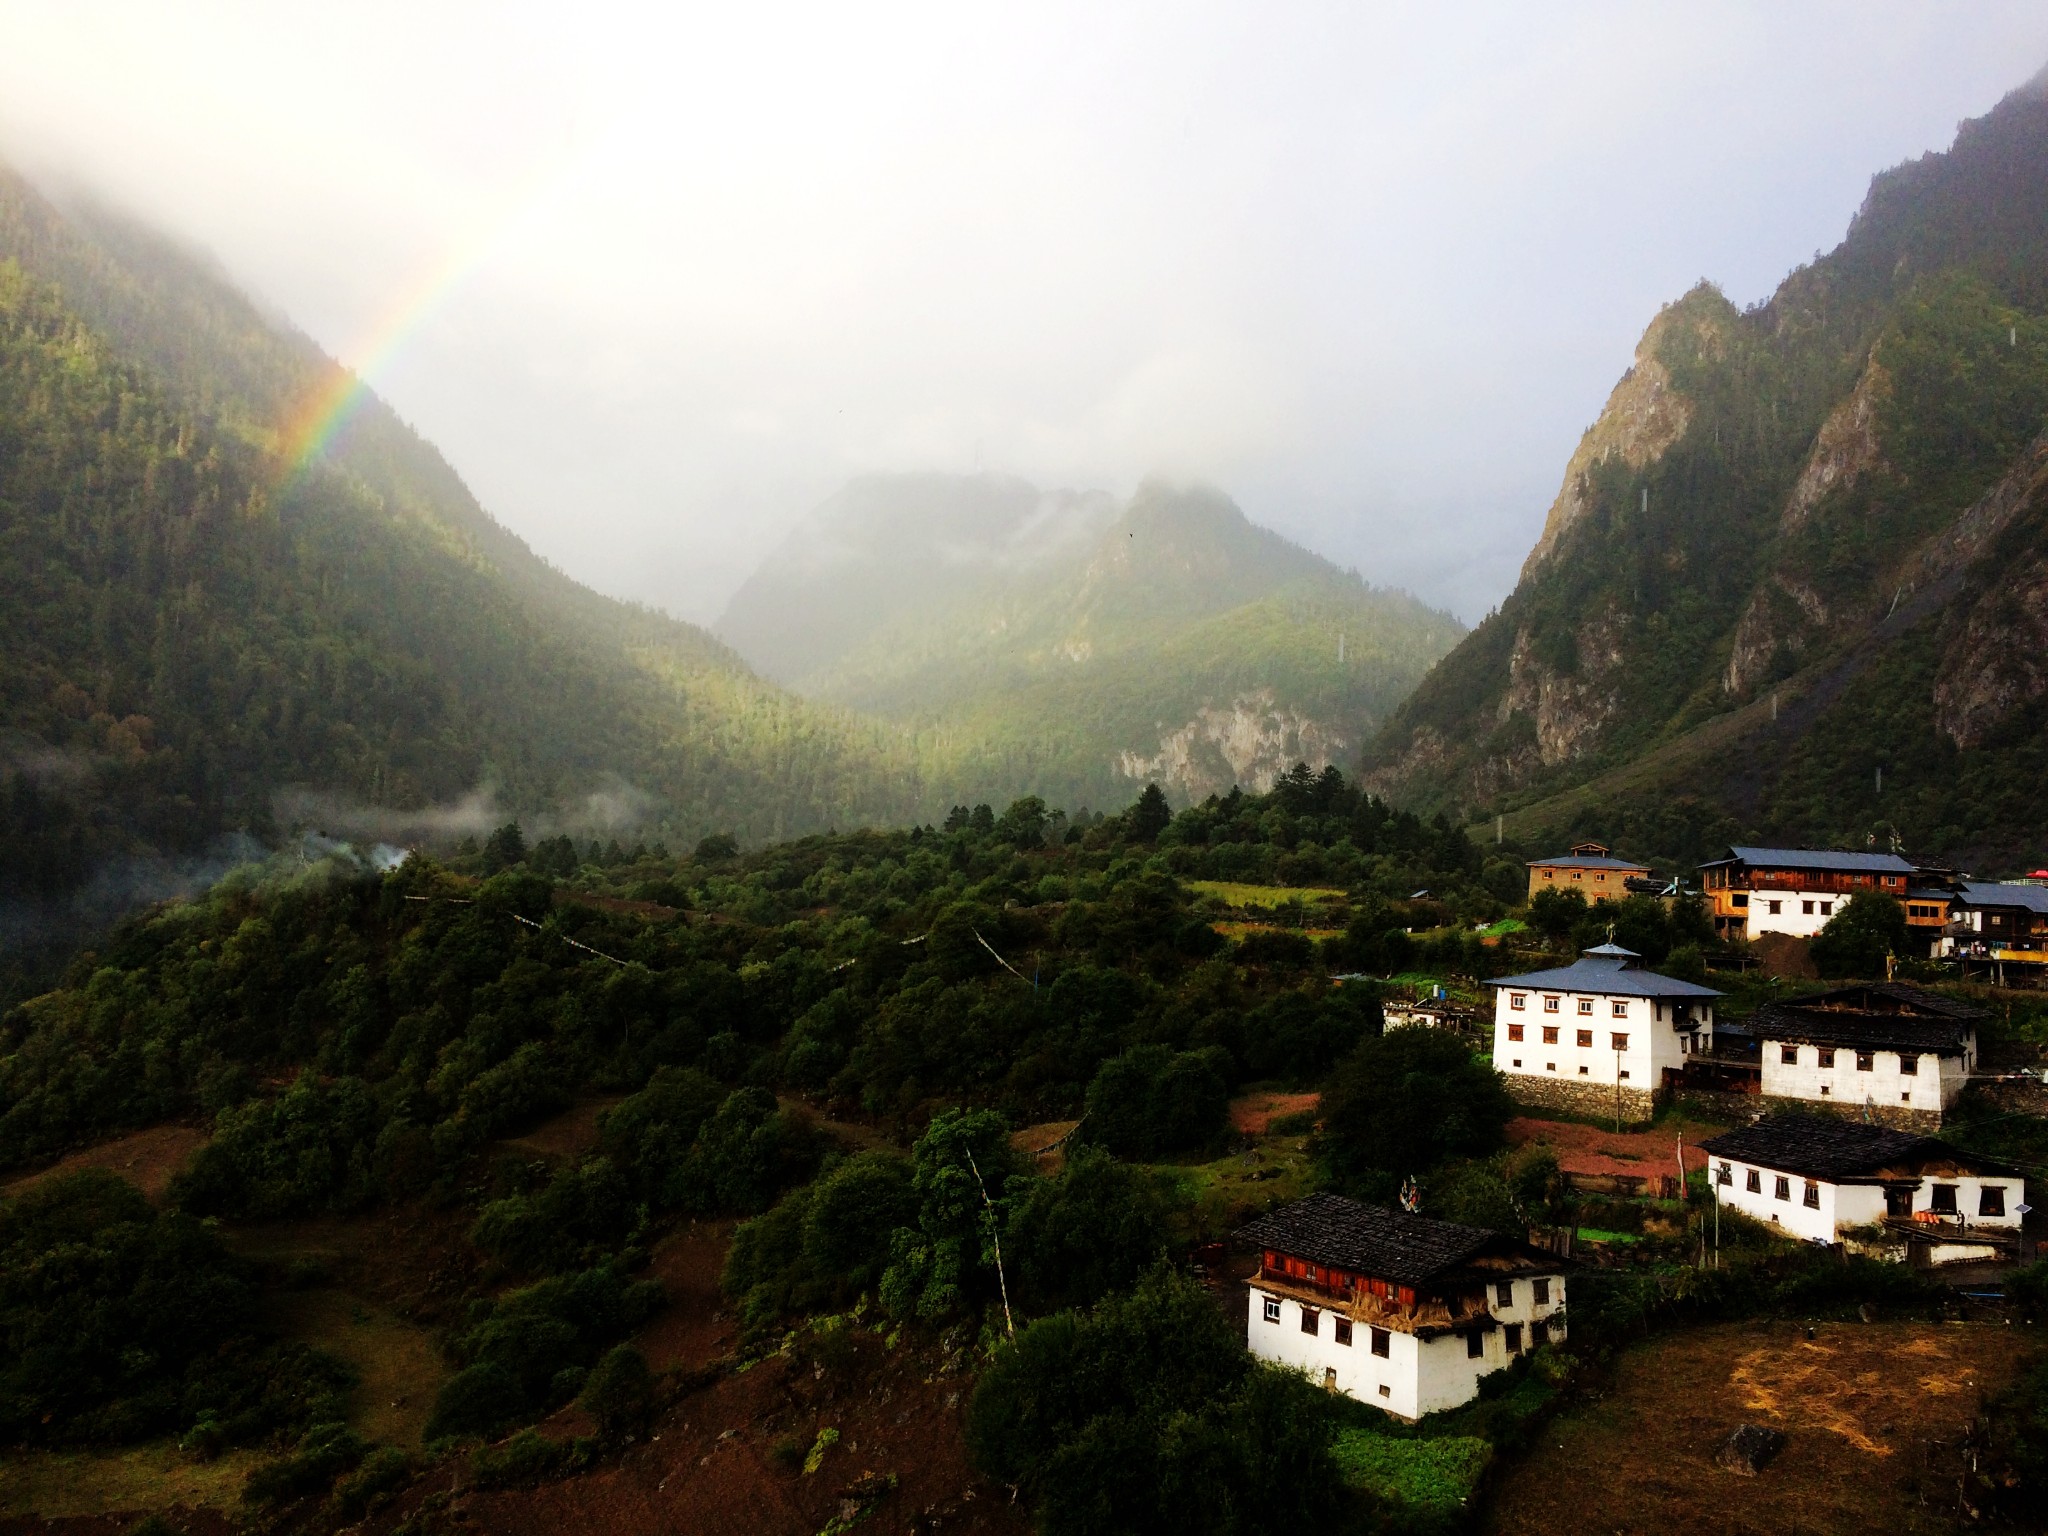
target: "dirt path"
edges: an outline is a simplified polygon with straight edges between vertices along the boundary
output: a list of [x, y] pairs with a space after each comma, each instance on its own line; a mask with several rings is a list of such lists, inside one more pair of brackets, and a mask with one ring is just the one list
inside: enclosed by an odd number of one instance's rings
[[[1499, 1536], [1576, 1536], [1584, 1531], [1633, 1536], [1764, 1536], [1768, 1533], [1884, 1532], [1891, 1536], [1951, 1531], [1953, 1522], [1920, 1502], [1920, 1489], [1954, 1488], [1954, 1473], [1933, 1441], [1954, 1442], [1986, 1396], [2011, 1383], [2026, 1358], [2012, 1330], [1989, 1324], [1821, 1324], [1812, 1340], [1792, 1324], [1729, 1325], [1655, 1340], [1623, 1357], [1610, 1393], [1546, 1427], [1533, 1450], [1505, 1473], [1483, 1527]], [[1723, 1437], [1745, 1421], [1780, 1429], [1789, 1437], [1784, 1451], [1755, 1478], [1732, 1476], [1711, 1461]]]
[[729, 1313], [718, 1281], [736, 1222], [692, 1222], [663, 1241], [652, 1255], [647, 1277], [661, 1281], [669, 1302], [636, 1340], [654, 1370], [695, 1371], [729, 1354], [737, 1336], [737, 1324]]
[[50, 1179], [86, 1168], [108, 1169], [137, 1185], [152, 1203], [161, 1203], [171, 1179], [211, 1137], [208, 1132], [194, 1127], [174, 1124], [155, 1127], [120, 1137], [71, 1155], [48, 1168], [0, 1182], [0, 1194], [12, 1198]]

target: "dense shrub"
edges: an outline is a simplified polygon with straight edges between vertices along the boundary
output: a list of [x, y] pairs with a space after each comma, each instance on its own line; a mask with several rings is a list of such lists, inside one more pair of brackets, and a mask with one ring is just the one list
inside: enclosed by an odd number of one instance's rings
[[549, 1279], [486, 1305], [455, 1346], [463, 1367], [442, 1386], [427, 1428], [427, 1438], [490, 1434], [569, 1397], [584, 1384], [573, 1368], [587, 1368], [609, 1344], [639, 1326], [661, 1302], [661, 1288], [652, 1281], [630, 1282], [608, 1265]]
[[1158, 1177], [1119, 1162], [1094, 1147], [1076, 1148], [1058, 1177], [1028, 1182], [1009, 1219], [1004, 1246], [1014, 1298], [1023, 1309], [1034, 1313], [1092, 1304], [1114, 1290], [1127, 1287], [1164, 1255], [1170, 1241], [1168, 1200]]
[[510, 1195], [485, 1205], [470, 1232], [471, 1240], [480, 1248], [517, 1269], [532, 1271], [571, 1269], [594, 1263], [621, 1244], [632, 1230], [637, 1217], [624, 1179], [607, 1159], [600, 1157], [558, 1169], [538, 1191]]
[[994, 1481], [1019, 1487], [1037, 1504], [1041, 1528], [1058, 1536], [1142, 1536], [1146, 1533], [1238, 1533], [1325, 1528], [1335, 1523], [1345, 1499], [1330, 1448], [1335, 1428], [1332, 1404], [1298, 1375], [1254, 1364], [1239, 1335], [1201, 1287], [1162, 1268], [1151, 1272], [1132, 1293], [1106, 1301], [1089, 1314], [1061, 1313], [1032, 1324], [1001, 1350], [976, 1387], [967, 1423], [970, 1453], [977, 1468]]
[[0, 1439], [125, 1440], [202, 1425], [205, 1444], [239, 1444], [280, 1429], [296, 1429], [333, 1403], [350, 1378], [341, 1364], [307, 1349], [263, 1340], [254, 1328], [254, 1294], [243, 1266], [231, 1259], [213, 1233], [187, 1215], [154, 1211], [133, 1186], [107, 1172], [89, 1170], [49, 1180], [20, 1197], [0, 1218]]
[[630, 1345], [620, 1344], [605, 1353], [591, 1371], [579, 1399], [606, 1438], [616, 1439], [643, 1432], [654, 1410], [654, 1383], [644, 1355]]
[[1893, 896], [1878, 891], [1857, 891], [1844, 902], [1810, 943], [1810, 955], [1821, 976], [1832, 979], [1866, 978], [1886, 975], [1886, 958], [1906, 953], [1908, 936], [1903, 905]]
[[1515, 1110], [1497, 1071], [1453, 1034], [1412, 1027], [1366, 1041], [1336, 1069], [1322, 1092], [1319, 1155], [1338, 1183], [1380, 1196], [1409, 1173], [1424, 1174], [1455, 1158], [1484, 1157], [1504, 1145], [1506, 1123]]
[[1082, 1130], [1086, 1138], [1122, 1157], [1142, 1158], [1201, 1149], [1216, 1144], [1226, 1129], [1228, 1104], [1227, 1054], [1217, 1048], [1176, 1053], [1157, 1045], [1139, 1045], [1104, 1063], [1088, 1087]]

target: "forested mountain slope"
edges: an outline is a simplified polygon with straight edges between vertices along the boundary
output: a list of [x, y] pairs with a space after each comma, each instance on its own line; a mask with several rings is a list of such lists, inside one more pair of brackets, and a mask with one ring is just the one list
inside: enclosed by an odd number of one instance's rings
[[[991, 477], [879, 476], [856, 482], [820, 509], [736, 596], [719, 628], [749, 657], [810, 695], [915, 726], [932, 782], [1025, 786], [1065, 804], [1117, 802], [1148, 778], [1196, 799], [1238, 785], [1262, 790], [1293, 763], [1343, 761], [1462, 631], [1457, 622], [1402, 593], [1380, 590], [1248, 520], [1228, 498], [1212, 490], [1148, 483], [1124, 506], [1104, 496], [1040, 492], [1018, 481]], [[778, 629], [777, 616], [805, 614], [810, 620]]]
[[372, 396], [311, 464], [294, 466], [288, 425], [333, 377], [334, 365], [194, 261], [146, 233], [101, 217], [62, 214], [17, 177], [0, 175], [0, 694], [0, 940], [65, 918], [83, 901], [149, 891], [134, 875], [219, 846], [228, 834], [278, 832], [280, 811], [334, 817], [341, 802], [415, 812], [483, 789], [503, 808], [572, 824], [592, 803], [637, 808], [640, 835], [689, 839], [715, 829], [754, 839], [911, 811], [918, 791], [914, 766], [889, 734], [766, 685], [703, 630], [592, 593], [553, 570], [483, 512], [442, 458]]
[[1738, 832], [1813, 842], [1900, 838], [1911, 851], [1988, 863], [2037, 854], [2048, 820], [2038, 788], [2048, 761], [2048, 498], [2041, 433], [2048, 420], [2048, 86], [2038, 79], [1960, 130], [1952, 148], [1878, 175], [1844, 242], [1745, 313], [1704, 284], [1658, 314], [1597, 423], [1585, 434], [1516, 590], [1396, 711], [1367, 756], [1370, 783], [1410, 803], [1492, 817], [1531, 837], [1595, 832], [1663, 857], [1684, 857]]

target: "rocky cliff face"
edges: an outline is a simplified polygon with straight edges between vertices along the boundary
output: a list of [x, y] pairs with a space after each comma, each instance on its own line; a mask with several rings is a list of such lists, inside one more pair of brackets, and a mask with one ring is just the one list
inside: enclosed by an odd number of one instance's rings
[[[1659, 819], [1676, 803], [1698, 803], [1697, 822], [1814, 839], [1861, 837], [1874, 826], [1959, 854], [2048, 828], [2048, 811], [2028, 789], [2048, 764], [2048, 445], [2034, 439], [2048, 415], [2048, 87], [2037, 81], [1960, 131], [1952, 148], [1880, 176], [1841, 247], [1790, 277], [1768, 304], [1740, 313], [1707, 287], [1662, 310], [1571, 460], [1514, 592], [1399, 708], [1365, 751], [1367, 782], [1400, 802], [1474, 816], [1551, 805], [1579, 831], [1616, 836], [1617, 818]], [[1612, 772], [1615, 804], [1562, 793]]]
[[1354, 744], [1334, 726], [1280, 705], [1271, 688], [1236, 697], [1227, 705], [1202, 707], [1191, 720], [1162, 734], [1156, 754], [1127, 751], [1116, 756], [1117, 772], [1136, 783], [1155, 782], [1193, 801], [1227, 793], [1234, 785], [1261, 793], [1270, 790], [1277, 777], [1301, 761], [1318, 770], [1339, 762]]

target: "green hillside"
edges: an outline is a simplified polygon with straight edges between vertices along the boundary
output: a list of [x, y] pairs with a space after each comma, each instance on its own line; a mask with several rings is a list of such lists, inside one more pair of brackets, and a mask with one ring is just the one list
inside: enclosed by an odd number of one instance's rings
[[823, 508], [737, 596], [719, 628], [805, 693], [912, 727], [932, 786], [1000, 784], [1029, 788], [1065, 804], [1118, 802], [1148, 778], [1195, 799], [1241, 784], [1262, 789], [1294, 762], [1345, 762], [1462, 628], [1403, 593], [1381, 591], [1251, 522], [1221, 493], [1149, 482], [1122, 508], [1098, 498], [1044, 495], [1016, 481], [904, 475], [861, 481]]
[[2048, 518], [2039, 435], [2048, 419], [2048, 91], [2038, 80], [1960, 130], [1952, 148], [1880, 175], [1841, 246], [1788, 278], [1766, 304], [1742, 312], [1705, 284], [1661, 312], [1576, 455], [1516, 590], [1395, 713], [1368, 755], [1370, 783], [1408, 803], [1491, 818], [1530, 838], [1594, 834], [1677, 859], [1739, 834], [1819, 842], [1901, 838], [1910, 851], [1989, 865], [2039, 857], [2048, 815], [2038, 797], [2048, 676]]
[[200, 264], [140, 231], [94, 216], [64, 216], [18, 179], [0, 176], [0, 591], [0, 938], [12, 939], [160, 888], [188, 860], [233, 850], [234, 835], [274, 838], [295, 818], [361, 830], [460, 827], [419, 813], [483, 794], [536, 825], [689, 840], [716, 829], [754, 840], [909, 811], [917, 801], [916, 770], [892, 734], [776, 690], [700, 629], [590, 593], [551, 568], [481, 510], [443, 459], [371, 397], [322, 459], [297, 475], [282, 461], [280, 427], [333, 368], [307, 341], [272, 323]]

